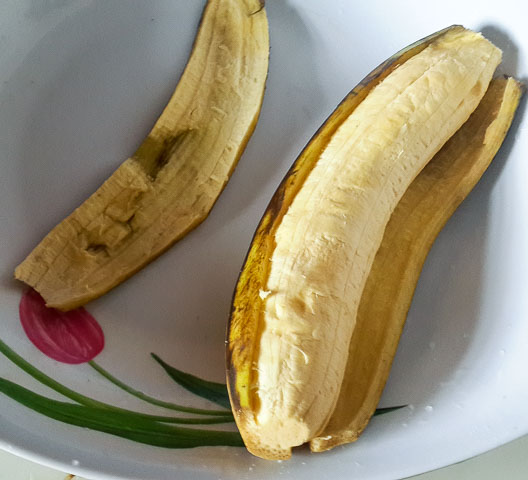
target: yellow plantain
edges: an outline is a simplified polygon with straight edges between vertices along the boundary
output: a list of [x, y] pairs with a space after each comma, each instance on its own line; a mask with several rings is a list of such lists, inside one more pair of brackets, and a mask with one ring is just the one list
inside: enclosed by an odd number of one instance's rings
[[376, 255], [361, 298], [355, 327], [350, 344], [346, 369], [337, 404], [324, 430], [310, 442], [311, 450], [318, 452], [357, 440], [375, 410], [387, 379], [417, 282], [425, 259], [436, 237], [446, 222], [480, 179], [501, 145], [511, 124], [521, 96], [521, 85], [513, 79], [500, 78], [492, 81], [480, 104], [468, 120], [442, 148], [416, 178], [405, 193], [394, 211], [386, 228], [381, 245]]
[[262, 0], [209, 0], [205, 8], [190, 59], [171, 99], [150, 133], [133, 156], [125, 161], [91, 197], [51, 231], [15, 270], [15, 277], [36, 289], [44, 298], [48, 306], [69, 310], [98, 297], [125, 280], [162, 253], [205, 219], [227, 182], [255, 127], [261, 106], [268, 66], [269, 46], [267, 19]]
[[452, 27], [429, 38], [405, 51], [371, 74], [338, 108], [301, 154], [272, 200], [257, 230], [236, 289], [228, 335], [228, 384], [236, 420], [247, 447], [254, 455], [274, 459], [289, 458], [292, 447], [312, 440], [323, 430], [335, 408], [344, 374], [361, 294], [388, 221], [399, 200], [419, 172], [443, 145], [468, 118], [483, 96], [501, 56], [500, 51], [480, 35], [459, 27]]

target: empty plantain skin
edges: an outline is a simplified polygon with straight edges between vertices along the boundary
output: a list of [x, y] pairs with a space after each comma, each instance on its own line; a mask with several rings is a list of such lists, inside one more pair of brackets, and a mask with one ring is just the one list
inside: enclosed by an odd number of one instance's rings
[[394, 211], [386, 228], [381, 245], [376, 255], [361, 298], [356, 324], [350, 344], [347, 365], [337, 404], [324, 430], [310, 442], [311, 451], [320, 452], [357, 439], [374, 413], [386, 382], [423, 264], [435, 238], [459, 205], [477, 183], [493, 159], [504, 139], [514, 117], [521, 95], [521, 85], [512, 78], [494, 79], [478, 107], [468, 120], [444, 146], [416, 178], [405, 193]]
[[290, 458], [292, 447], [310, 441], [323, 430], [334, 410], [343, 378], [360, 297], [386, 225], [397, 203], [417, 174], [466, 120], [479, 103], [500, 60], [500, 51], [481, 36], [460, 27], [452, 27], [422, 41], [384, 64], [347, 97], [301, 154], [274, 196], [257, 230], [236, 288], [228, 333], [228, 384], [235, 417], [247, 447], [254, 455], [272, 459]]
[[100, 296], [126, 279], [162, 253], [205, 219], [227, 182], [255, 127], [261, 106], [268, 69], [269, 45], [267, 18], [262, 0], [209, 0], [205, 8], [190, 58], [174, 94], [150, 133], [133, 156], [125, 161], [90, 198], [51, 231], [15, 270], [15, 277], [33, 287], [43, 296], [48, 306], [66, 310], [72, 309]]

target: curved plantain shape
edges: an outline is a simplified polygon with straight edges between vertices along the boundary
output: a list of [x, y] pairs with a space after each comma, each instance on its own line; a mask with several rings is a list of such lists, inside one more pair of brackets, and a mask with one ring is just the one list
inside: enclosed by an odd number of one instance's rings
[[311, 451], [320, 452], [357, 439], [374, 413], [386, 382], [423, 264], [435, 238], [456, 209], [477, 183], [493, 159], [504, 139], [514, 117], [521, 95], [521, 85], [512, 78], [494, 79], [478, 107], [468, 120], [435, 156], [412, 183], [396, 207], [386, 228], [381, 245], [376, 255], [361, 298], [355, 329], [350, 344], [347, 365], [337, 404], [324, 430], [310, 442]]
[[445, 31], [456, 27], [450, 27], [428, 37], [402, 50], [381, 64], [358, 84], [347, 96], [315, 134], [283, 179], [265, 211], [255, 233], [236, 287], [227, 333], [228, 341], [226, 353], [228, 385], [233, 408], [243, 414], [250, 406], [250, 389], [252, 366], [256, 348], [255, 339], [258, 331], [260, 312], [264, 299], [260, 296], [265, 289], [269, 268], [269, 260], [274, 248], [274, 234], [293, 199], [334, 133], [374, 87], [378, 84], [396, 68], [410, 58], [423, 50], [435, 39], [442, 35]]
[[44, 298], [48, 306], [66, 310], [72, 309], [100, 296], [126, 279], [162, 253], [205, 219], [227, 182], [255, 127], [261, 107], [268, 67], [269, 47], [267, 19], [262, 0], [209, 0], [205, 8], [189, 61], [171, 99], [150, 133], [133, 156], [125, 161], [91, 197], [51, 231], [15, 270], [15, 277], [36, 289]]
[[349, 94], [305, 148], [275, 193], [257, 229], [236, 288], [228, 331], [227, 373], [230, 396], [237, 423], [249, 451], [264, 458], [283, 459], [290, 457], [292, 447], [316, 438], [325, 427], [335, 408], [344, 374], [359, 301], [386, 225], [399, 200], [420, 170], [467, 119], [479, 103], [500, 60], [500, 51], [480, 35], [456, 25], [432, 35], [397, 54], [379, 67]]

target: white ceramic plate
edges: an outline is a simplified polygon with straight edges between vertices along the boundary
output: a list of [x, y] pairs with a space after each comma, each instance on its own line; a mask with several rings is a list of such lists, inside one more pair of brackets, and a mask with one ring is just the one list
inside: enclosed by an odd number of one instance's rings
[[[527, 224], [528, 136], [523, 102], [508, 138], [487, 174], [441, 233], [424, 268], [382, 405], [410, 404], [408, 408], [374, 419], [358, 443], [315, 455], [301, 448], [290, 462], [259, 461], [241, 449], [222, 447], [173, 450], [151, 447], [49, 420], [0, 395], [0, 447], [41, 463], [94, 478], [151, 479], [210, 479], [329, 478], [397, 479], [456, 462], [528, 433], [528, 366]], [[223, 379], [224, 331], [233, 287], [254, 229], [277, 184], [311, 135], [349, 90], [376, 65], [402, 47], [449, 24], [460, 23], [483, 32], [504, 50], [503, 72], [526, 78], [527, 15], [516, 0], [465, 2], [450, 0], [425, 4], [417, 0], [353, 2], [349, 0], [267, 0], [271, 40], [270, 73], [260, 122], [238, 167], [208, 220], [162, 257], [114, 291], [87, 306], [106, 332], [106, 347], [96, 360], [122, 380], [147, 393], [170, 400], [208, 406], [172, 383], [149, 357], [151, 350], [181, 369], [218, 381]], [[20, 327], [17, 309], [22, 287], [12, 280], [13, 269], [45, 233], [93, 191], [119, 163], [135, 150], [167, 102], [187, 59], [203, 4], [202, 0], [99, 0], [13, 0], [2, 3], [0, 19], [0, 302], [1, 338], [37, 367], [74, 389], [119, 406], [162, 413], [115, 388], [85, 365], [69, 366], [49, 360], [29, 343]], [[1, 357], [0, 375], [54, 398], [60, 398]]]

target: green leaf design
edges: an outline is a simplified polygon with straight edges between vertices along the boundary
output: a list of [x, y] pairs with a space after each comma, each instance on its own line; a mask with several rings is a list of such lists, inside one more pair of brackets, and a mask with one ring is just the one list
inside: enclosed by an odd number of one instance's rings
[[169, 448], [189, 448], [203, 446], [225, 445], [230, 446], [243, 446], [243, 442], [238, 432], [232, 432], [184, 428], [167, 425], [145, 418], [94, 406], [78, 405], [55, 400], [39, 395], [4, 378], [0, 378], [0, 391], [19, 403], [33, 410], [46, 416], [65, 423], [104, 432], [138, 442], [146, 444]]
[[210, 401], [218, 404], [226, 408], [230, 408], [230, 403], [226, 385], [222, 383], [213, 382], [205, 380], [177, 369], [169, 365], [153, 352], [151, 356], [158, 362], [171, 378], [184, 388], [197, 395]]
[[70, 399], [85, 405], [101, 407], [102, 408], [106, 407], [106, 404], [89, 398], [82, 395], [57, 382], [53, 379], [33, 366], [14, 351], [0, 339], [0, 352], [8, 358], [12, 362], [24, 371], [41, 383]]
[[121, 381], [108, 372], [108, 371], [94, 361], [93, 360], [88, 362], [89, 365], [113, 384], [132, 395], [144, 401], [157, 406], [177, 411], [189, 413], [216, 416], [227, 416], [231, 418], [231, 421], [234, 421], [232, 414], [229, 410], [212, 410], [187, 407], [157, 399], [137, 390]]
[[[189, 413], [207, 412], [208, 418], [182, 418], [151, 415], [120, 408], [101, 402], [78, 393], [61, 384], [34, 367], [15, 352], [0, 339], [0, 352], [20, 368], [37, 380], [48, 387], [78, 403], [74, 404], [55, 400], [35, 393], [0, 376], [0, 392], [27, 407], [50, 418], [73, 425], [111, 434], [140, 443], [169, 448], [190, 448], [200, 446], [224, 445], [229, 446], [244, 446], [240, 433], [235, 432], [178, 427], [170, 424], [207, 424], [232, 422], [233, 418], [230, 412], [198, 409], [183, 407], [156, 399], [138, 391], [118, 380], [93, 361], [89, 364], [115, 385], [137, 397], [160, 406], [170, 405], [173, 409], [182, 408]], [[151, 355], [175, 381], [197, 395], [229, 408], [229, 401], [225, 384], [207, 381], [181, 371], [167, 364], [156, 355]], [[385, 414], [405, 407], [405, 406], [378, 408], [374, 415]]]
[[399, 406], [389, 407], [377, 408], [374, 413], [373, 416], [377, 416], [382, 415], [407, 407], [407, 405], [401, 405]]
[[[230, 404], [227, 388], [226, 384], [208, 381], [184, 372], [169, 365], [161, 359], [158, 355], [151, 353], [151, 355], [177, 383], [193, 393], [201, 397], [226, 407], [229, 408]], [[400, 405], [402, 406], [386, 407], [376, 409], [373, 415], [376, 416], [392, 412], [406, 407], [406, 405]]]
[[70, 389], [64, 385], [56, 381], [35, 367], [25, 360], [15, 352], [0, 339], [0, 353], [2, 353], [16, 365], [41, 383], [70, 399], [82, 405], [93, 407], [119, 413], [132, 415], [137, 418], [141, 418], [159, 422], [168, 423], [194, 424], [227, 423], [234, 420], [230, 412], [225, 412], [224, 416], [219, 416], [215, 418], [187, 418], [162, 416], [146, 414], [117, 407], [96, 400], [78, 393]]

